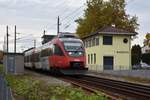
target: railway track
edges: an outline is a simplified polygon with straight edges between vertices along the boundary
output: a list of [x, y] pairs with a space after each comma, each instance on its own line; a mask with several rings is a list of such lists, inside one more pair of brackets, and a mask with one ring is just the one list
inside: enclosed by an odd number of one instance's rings
[[58, 75], [58, 76], [48, 72], [42, 71], [35, 71], [35, 72], [43, 74], [50, 76], [56, 77], [63, 80], [68, 82], [74, 85], [82, 88], [87, 91], [97, 93], [97, 91], [103, 92], [108, 98], [108, 99], [115, 100], [146, 100], [150, 100], [150, 86], [143, 85], [132, 83], [131, 83], [120, 81], [109, 79], [97, 77], [86, 75], [70, 76]]
[[70, 77], [66, 76], [62, 78], [72, 83], [73, 84], [81, 87], [88, 90], [89, 91], [94, 92], [95, 90], [104, 92], [106, 94], [108, 95], [105, 95], [111, 99], [115, 99], [122, 98], [124, 100], [150, 100], [150, 86], [148, 86], [137, 84], [125, 82], [108, 79], [89, 76], [84, 75], [82, 76], [75, 77], [73, 76]]

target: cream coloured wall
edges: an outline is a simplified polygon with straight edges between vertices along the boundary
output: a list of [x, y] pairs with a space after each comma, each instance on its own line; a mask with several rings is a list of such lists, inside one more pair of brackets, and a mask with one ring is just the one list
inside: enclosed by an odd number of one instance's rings
[[[113, 35], [113, 44], [111, 45], [103, 45], [103, 35], [100, 35], [99, 38], [99, 45], [97, 46], [90, 47], [86, 48], [86, 55], [87, 65], [89, 68], [90, 69], [97, 70], [101, 70], [105, 69], [103, 67], [103, 56], [113, 56], [114, 58], [114, 68], [112, 69], [117, 70], [126, 70], [130, 69], [131, 63], [131, 52], [130, 48], [131, 44], [131, 40], [130, 36], [122, 35]], [[88, 54], [93, 54], [95, 53], [96, 55], [96, 62], [95, 64], [93, 63], [88, 64]], [[125, 44], [123, 41], [124, 38], [127, 38], [128, 39], [128, 43]]]

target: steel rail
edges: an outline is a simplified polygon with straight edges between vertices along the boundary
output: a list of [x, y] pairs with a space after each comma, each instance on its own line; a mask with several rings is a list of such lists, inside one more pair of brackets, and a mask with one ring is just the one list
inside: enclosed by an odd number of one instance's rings
[[66, 76], [62, 75], [56, 76], [47, 72], [40, 71], [36, 71], [36, 72], [44, 74], [49, 76], [49, 75], [63, 80], [68, 82], [76, 86], [78, 86], [82, 88], [87, 91], [97, 93], [96, 91], [100, 91], [104, 93], [105, 96], [112, 100], [118, 100], [118, 98], [122, 100], [150, 100], [150, 86], [143, 85], [139, 84], [132, 83], [109, 79], [97, 77], [89, 75], [85, 75], [71, 76]]
[[109, 80], [101, 78], [100, 78], [89, 76], [83, 76], [79, 77], [67, 77], [65, 78], [71, 80], [80, 84], [86, 84], [89, 89], [89, 87], [93, 88], [93, 87], [97, 90], [101, 90], [113, 92], [118, 95], [119, 95], [124, 98], [125, 97], [127, 98], [125, 99], [133, 98], [131, 99], [145, 100], [149, 100], [150, 98], [150, 90], [149, 92], [150, 86], [148, 86], [136, 84], [125, 82], [119, 81], [108, 79]]
[[136, 91], [142, 92], [146, 94], [150, 94], [150, 86], [143, 85], [134, 83], [120, 81], [109, 79], [101, 78], [97, 78], [89, 76], [87, 77], [88, 76], [84, 76], [84, 79], [88, 78], [86, 79], [90, 80], [94, 80], [95, 79], [99, 82], [103, 82], [107, 83], [110, 82], [112, 86], [113, 85], [120, 86], [120, 87], [125, 88]]
[[100, 91], [102, 95], [106, 96], [108, 99], [109, 100], [117, 100], [121, 98], [120, 96], [113, 94], [107, 91], [105, 91], [101, 89], [99, 89], [93, 86], [88, 86], [90, 85], [84, 82], [75, 80], [69, 77], [65, 77], [67, 76], [63, 77], [59, 78], [61, 77], [56, 77], [64, 81], [71, 83], [73, 85], [80, 87], [84, 90], [86, 90], [93, 93], [97, 93], [97, 91]]

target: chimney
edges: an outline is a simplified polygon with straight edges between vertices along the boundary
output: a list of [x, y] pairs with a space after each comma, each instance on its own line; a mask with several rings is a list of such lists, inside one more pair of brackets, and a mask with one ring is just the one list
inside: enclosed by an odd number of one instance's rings
[[116, 27], [116, 25], [114, 24], [110, 25], [113, 27]]

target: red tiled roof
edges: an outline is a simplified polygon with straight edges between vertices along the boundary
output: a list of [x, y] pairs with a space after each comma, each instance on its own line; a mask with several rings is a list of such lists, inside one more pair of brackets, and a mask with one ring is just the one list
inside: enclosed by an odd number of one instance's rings
[[84, 38], [88, 37], [99, 34], [105, 34], [108, 35], [106, 34], [111, 35], [132, 35], [130, 36], [134, 35], [132, 36], [139, 34], [136, 32], [130, 32], [126, 30], [117, 28], [112, 26], [108, 27], [104, 27], [99, 30], [96, 32], [92, 33], [85, 37]]
[[135, 32], [130, 32], [126, 30], [117, 28], [112, 26], [110, 27], [106, 27], [99, 30], [98, 33], [108, 33], [121, 34], [134, 35], [138, 34]]

